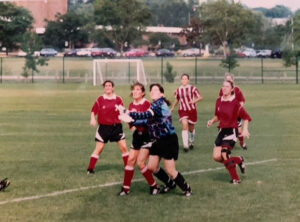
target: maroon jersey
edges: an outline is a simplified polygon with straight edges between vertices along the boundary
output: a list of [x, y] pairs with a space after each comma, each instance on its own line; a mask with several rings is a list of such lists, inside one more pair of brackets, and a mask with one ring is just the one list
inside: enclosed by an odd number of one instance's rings
[[215, 113], [215, 114], [218, 118], [220, 122], [219, 128], [236, 128], [238, 127], [238, 123], [237, 121], [238, 117], [239, 117], [245, 120], [251, 121], [251, 117], [250, 116], [247, 112], [241, 105], [239, 101], [235, 98], [235, 95], [232, 95], [229, 100], [224, 100], [224, 98], [223, 97], [219, 97], [216, 102]]
[[[243, 94], [241, 90], [241, 89], [237, 86], [234, 87], [234, 92], [236, 99], [240, 102], [241, 102], [245, 103], [245, 99]], [[219, 94], [220, 97], [223, 96], [223, 93], [221, 88]]]
[[110, 98], [108, 97], [104, 94], [97, 99], [92, 108], [91, 112], [93, 112], [98, 118], [98, 123], [100, 124], [107, 125], [111, 125], [116, 124], [121, 122], [118, 118], [119, 112], [115, 107], [116, 105], [120, 105], [124, 106], [121, 97], [114, 95]]
[[[136, 112], [144, 112], [146, 111], [150, 108], [151, 104], [147, 99], [144, 98], [139, 102], [138, 103], [134, 102], [130, 103], [129, 107], [129, 111]], [[147, 130], [145, 126], [136, 126], [137, 130], [142, 131], [143, 131]], [[130, 124], [130, 127], [132, 127], [132, 124]]]
[[175, 95], [176, 99], [180, 102], [180, 105], [179, 110], [187, 111], [196, 110], [196, 104], [190, 104], [191, 101], [195, 99], [200, 97], [201, 95], [199, 91], [195, 86], [191, 85], [186, 85], [188, 86], [181, 86], [176, 90]]

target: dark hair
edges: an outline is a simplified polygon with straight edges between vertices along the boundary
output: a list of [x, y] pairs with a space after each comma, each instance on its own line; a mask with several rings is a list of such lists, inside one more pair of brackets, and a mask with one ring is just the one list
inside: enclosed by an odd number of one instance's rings
[[[235, 87], [233, 82], [229, 80], [225, 80], [225, 82], [231, 83], [230, 84], [232, 88], [233, 89], [235, 88], [233, 87]], [[233, 91], [232, 89], [231, 95], [235, 94], [234, 93], [234, 89]]]
[[[142, 92], [144, 92], [143, 98], [145, 95], [145, 87], [142, 83], [138, 82], [134, 82], [131, 86], [131, 90], [132, 90], [137, 86], [139, 86], [141, 88]], [[129, 95], [132, 96], [132, 93]]]
[[106, 83], [111, 83], [112, 87], [114, 87], [114, 82], [111, 80], [105, 80], [103, 84], [102, 85], [104, 88]]
[[[158, 83], [154, 83], [150, 85], [150, 92], [154, 86], [158, 87], [160, 92], [164, 94], [164, 88]], [[170, 106], [171, 104], [171, 102], [167, 99], [164, 97], [163, 97], [167, 105]]]
[[182, 77], [186, 76], [188, 79], [189, 81], [190, 78], [188, 74], [184, 73], [181, 75], [181, 80], [182, 78]]

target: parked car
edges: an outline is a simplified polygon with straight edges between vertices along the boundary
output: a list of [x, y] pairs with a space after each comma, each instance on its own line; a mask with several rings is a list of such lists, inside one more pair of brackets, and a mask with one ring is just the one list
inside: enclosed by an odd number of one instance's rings
[[52, 48], [43, 48], [40, 52], [40, 56], [56, 56], [58, 52], [54, 49]]
[[141, 57], [146, 56], [148, 55], [148, 51], [141, 49], [132, 49], [130, 50], [126, 52], [125, 51], [125, 56], [128, 57]]
[[19, 50], [17, 54], [17, 56], [22, 57], [24, 57], [28, 54], [22, 50]]
[[182, 56], [186, 57], [193, 56], [201, 56], [200, 52], [201, 53], [199, 48], [188, 48], [190, 49], [186, 49], [181, 52]]
[[72, 49], [70, 50], [65, 52], [64, 55], [64, 56], [69, 57], [77, 56], [77, 49]]
[[89, 48], [79, 48], [81, 49], [77, 49], [76, 56], [91, 56], [91, 49]]
[[270, 56], [272, 58], [282, 58], [282, 51], [279, 49], [275, 49], [277, 50], [273, 50]]
[[256, 51], [254, 49], [250, 48], [246, 48], [242, 51], [243, 55], [244, 53], [246, 57], [256, 57]]
[[261, 58], [262, 57], [263, 58], [270, 57], [272, 52], [272, 50], [269, 50], [265, 49], [263, 50], [257, 50], [256, 52], [256, 56]]
[[156, 56], [159, 57], [167, 57], [167, 56], [171, 57], [175, 55], [175, 53], [167, 49], [159, 49], [158, 51], [157, 49]]
[[96, 57], [107, 57], [112, 58], [116, 56], [117, 54], [118, 53], [114, 50], [110, 48], [93, 48], [91, 54], [91, 56]]

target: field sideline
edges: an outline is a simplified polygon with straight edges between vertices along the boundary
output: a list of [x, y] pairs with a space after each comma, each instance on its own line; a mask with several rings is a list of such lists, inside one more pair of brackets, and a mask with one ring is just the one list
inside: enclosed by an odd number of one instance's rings
[[[89, 126], [90, 109], [93, 102], [102, 91], [101, 88], [83, 84], [0, 84], [0, 167], [0, 177], [9, 177], [12, 183], [6, 191], [0, 193], [0, 209], [1, 221], [152, 221], [300, 221], [300, 195], [299, 186], [300, 182], [299, 119], [300, 89], [298, 85], [240, 85], [246, 96], [246, 107], [254, 119], [250, 126], [251, 139], [247, 141], [250, 150], [244, 151], [237, 145], [233, 153], [246, 157], [247, 173], [241, 177], [243, 183], [235, 187], [229, 183], [229, 176], [222, 165], [212, 161], [212, 146], [217, 133], [216, 127], [206, 129], [206, 121], [213, 116], [215, 102], [220, 85], [197, 85], [205, 99], [198, 106], [199, 121], [196, 130], [196, 148], [188, 153], [180, 152], [177, 166], [192, 186], [194, 194], [189, 198], [183, 197], [179, 189], [167, 195], [149, 196], [147, 184], [143, 180], [139, 171], [136, 172], [131, 194], [125, 197], [117, 196], [123, 176], [121, 154], [115, 144], [108, 144], [97, 165], [95, 175], [87, 176], [85, 172], [94, 144], [95, 129]], [[126, 105], [130, 103], [129, 86], [116, 86], [116, 93], [122, 96]], [[177, 86], [173, 84], [165, 84], [166, 95], [170, 100]], [[180, 128], [176, 111], [172, 116], [179, 136]], [[125, 123], [124, 128], [129, 146], [132, 137]]]

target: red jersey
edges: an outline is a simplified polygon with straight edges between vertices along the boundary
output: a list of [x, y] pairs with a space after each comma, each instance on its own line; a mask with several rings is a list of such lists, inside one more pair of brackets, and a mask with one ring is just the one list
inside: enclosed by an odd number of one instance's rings
[[118, 118], [119, 112], [115, 107], [116, 105], [120, 105], [124, 106], [121, 97], [114, 95], [110, 98], [108, 97], [104, 94], [97, 99], [92, 108], [91, 112], [92, 112], [96, 115], [97, 115], [99, 125], [100, 124], [107, 125], [111, 125], [116, 124], [121, 122]]
[[[235, 86], [234, 88], [234, 92], [236, 99], [240, 102], [246, 103], [245, 102], [245, 98], [241, 90], [238, 86]], [[220, 89], [219, 96], [222, 97], [223, 95], [222, 89]]]
[[[136, 112], [144, 112], [148, 110], [150, 108], [151, 104], [147, 99], [144, 98], [139, 102], [138, 103], [134, 102], [130, 103], [129, 107], [129, 111]], [[145, 126], [136, 126], [136, 127], [139, 131], [143, 131], [146, 130]], [[130, 127], [132, 126], [130, 123]]]
[[235, 97], [235, 94], [228, 99], [229, 100], [224, 100], [224, 98], [223, 97], [219, 97], [216, 102], [215, 113], [215, 114], [218, 118], [220, 122], [219, 128], [237, 128], [238, 126], [238, 120], [237, 122], [238, 117], [242, 118], [244, 120], [252, 121], [250, 116], [240, 103]]
[[191, 85], [186, 85], [188, 86], [181, 86], [176, 90], [175, 95], [176, 99], [180, 102], [180, 105], [179, 110], [187, 111], [196, 110], [196, 104], [190, 104], [191, 101], [195, 99], [200, 97], [201, 95], [199, 91], [195, 86]]

